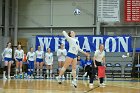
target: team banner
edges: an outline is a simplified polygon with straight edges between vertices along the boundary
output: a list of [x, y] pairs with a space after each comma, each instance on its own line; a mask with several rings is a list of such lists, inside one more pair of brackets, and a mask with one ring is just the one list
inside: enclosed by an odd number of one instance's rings
[[[131, 50], [131, 37], [129, 36], [101, 36], [85, 35], [87, 36], [83, 35], [79, 35], [76, 37], [79, 41], [80, 48], [84, 50], [85, 51], [89, 52], [93, 52], [97, 49], [99, 48], [99, 44], [103, 43], [105, 47], [105, 51], [108, 52], [130, 52]], [[41, 46], [41, 49], [45, 51], [48, 49], [46, 48], [51, 48], [51, 51], [55, 52], [56, 51], [57, 51], [61, 43], [63, 43], [64, 44], [66, 49], [68, 50], [69, 46], [69, 45], [65, 37], [61, 36], [36, 36], [36, 50], [38, 46]]]

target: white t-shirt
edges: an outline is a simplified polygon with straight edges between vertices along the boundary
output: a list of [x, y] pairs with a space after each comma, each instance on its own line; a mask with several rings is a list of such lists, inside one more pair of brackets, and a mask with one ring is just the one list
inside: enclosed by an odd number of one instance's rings
[[44, 52], [42, 51], [38, 51], [37, 49], [36, 54], [36, 58], [43, 59], [44, 55]]
[[49, 64], [51, 63], [52, 65], [53, 61], [53, 53], [45, 53], [45, 61], [48, 65]]
[[105, 57], [105, 51], [100, 52], [100, 50], [96, 50], [94, 56], [96, 59], [96, 61], [101, 62], [102, 62], [104, 57]]
[[80, 48], [79, 44], [79, 41], [75, 38], [69, 37], [65, 31], [63, 31], [63, 35], [65, 36], [69, 43], [69, 51], [67, 52], [69, 52], [76, 55], [77, 55], [79, 50], [81, 52], [84, 51]]
[[15, 50], [14, 57], [16, 58], [23, 59], [24, 57], [24, 52], [21, 48], [21, 50]]
[[67, 50], [65, 49], [58, 49], [57, 52], [58, 61], [65, 61], [67, 53]]
[[2, 57], [11, 58], [12, 58], [12, 49], [10, 48], [5, 48], [2, 54]]
[[28, 60], [31, 61], [35, 61], [36, 56], [35, 53], [36, 52], [28, 52], [27, 55]]

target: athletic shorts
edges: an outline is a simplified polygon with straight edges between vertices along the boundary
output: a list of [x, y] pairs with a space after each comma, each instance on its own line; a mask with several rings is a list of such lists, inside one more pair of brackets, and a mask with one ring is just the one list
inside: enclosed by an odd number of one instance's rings
[[46, 65], [53, 65], [53, 63], [51, 62], [45, 62]]
[[67, 56], [68, 57], [73, 58], [73, 59], [77, 57], [78, 56], [72, 53], [69, 53], [68, 51]]
[[34, 69], [34, 61], [29, 61], [28, 59], [29, 64], [28, 65], [28, 69]]
[[37, 58], [36, 57], [36, 62], [40, 62], [38, 63], [43, 62], [43, 59]]
[[4, 59], [5, 63], [7, 60], [8, 62], [13, 60], [11, 59], [13, 58], [9, 58], [5, 57]]
[[22, 58], [15, 58], [19, 61], [17, 62], [22, 62]]

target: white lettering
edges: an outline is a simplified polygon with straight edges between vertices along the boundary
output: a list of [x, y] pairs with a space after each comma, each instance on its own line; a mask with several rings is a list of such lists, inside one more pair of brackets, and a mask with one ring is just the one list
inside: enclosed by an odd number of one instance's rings
[[84, 37], [84, 41], [82, 49], [87, 51], [91, 51], [90, 48], [89, 42], [87, 37]]
[[[99, 45], [100, 43], [103, 43], [103, 37], [93, 37], [93, 44], [95, 42], [96, 45], [96, 50], [99, 49]], [[95, 41], [96, 41], [96, 42]]]
[[[129, 37], [125, 37], [125, 38], [124, 40], [124, 37], [118, 37], [118, 49], [119, 47], [118, 52], [122, 51], [121, 50], [121, 44], [125, 52], [128, 52], [128, 41]], [[126, 39], [126, 42], [125, 40]]]
[[[115, 52], [116, 48], [116, 40], [112, 37], [110, 37], [106, 39], [105, 44], [105, 48], [106, 52], [111, 52]], [[112, 45], [109, 44], [110, 39], [112, 41]], [[110, 47], [112, 50], [110, 51]]]

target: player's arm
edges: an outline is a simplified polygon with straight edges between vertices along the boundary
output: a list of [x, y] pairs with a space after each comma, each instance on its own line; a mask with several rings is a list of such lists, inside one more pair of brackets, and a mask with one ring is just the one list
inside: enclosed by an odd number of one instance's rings
[[15, 50], [14, 57], [14, 58], [17, 62], [16, 56], [17, 54], [17, 50]]
[[47, 56], [45, 52], [45, 56], [44, 59], [46, 63], [47, 60]]
[[52, 54], [52, 64], [53, 62], [53, 52]]
[[104, 67], [105, 65], [105, 59], [106, 61], [105, 56], [105, 52], [104, 55], [102, 59], [103, 61]]
[[34, 55], [34, 62], [36, 62], [36, 52]]
[[23, 58], [22, 56], [22, 61], [24, 61], [24, 52], [23, 50], [22, 54]]
[[57, 50], [57, 56], [59, 57], [61, 54], [59, 50]]
[[67, 50], [65, 48], [64, 55], [65, 57], [67, 54]]
[[67, 33], [65, 32], [67, 31], [63, 31], [62, 33], [66, 38], [68, 41], [72, 38], [70, 37], [69, 37]]
[[27, 61], [29, 57], [29, 52], [28, 52], [26, 57]]
[[79, 51], [86, 56], [90, 56], [90, 54], [86, 52], [83, 51], [80, 47], [79, 45]]
[[3, 60], [4, 58], [5, 52], [5, 48], [4, 50], [1, 55], [2, 55]]
[[93, 62], [95, 69], [97, 67], [96, 63], [95, 60], [96, 62], [97, 51], [95, 51], [95, 53], [93, 57]]
[[42, 54], [43, 59], [44, 61], [44, 50]]

